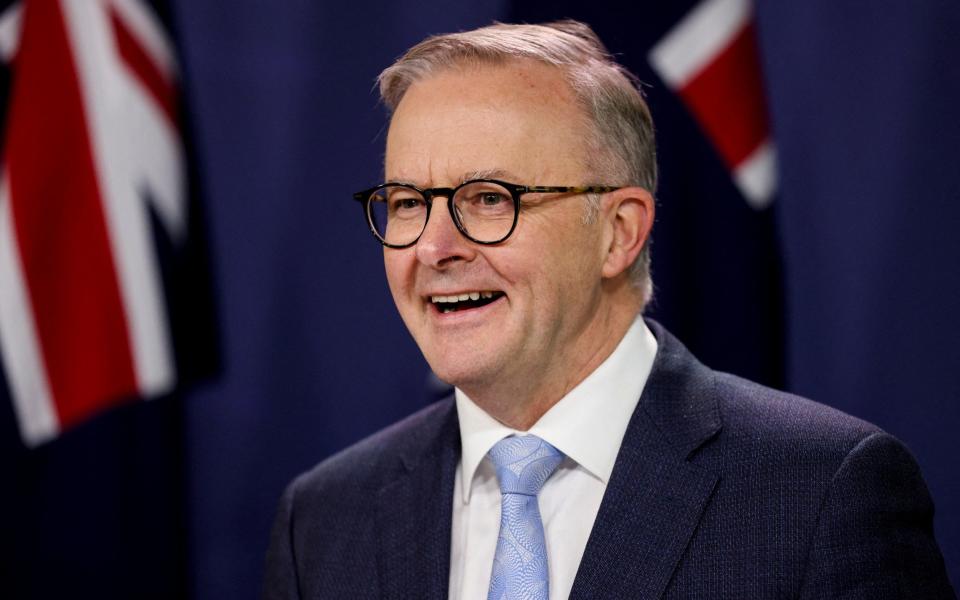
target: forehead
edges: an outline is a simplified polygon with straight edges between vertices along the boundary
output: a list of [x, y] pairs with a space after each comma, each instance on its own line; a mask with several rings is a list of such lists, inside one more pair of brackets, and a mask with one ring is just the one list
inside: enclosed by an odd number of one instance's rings
[[513, 173], [526, 180], [521, 183], [563, 182], [572, 185], [581, 179], [586, 157], [589, 126], [585, 113], [559, 69], [533, 61], [518, 60], [499, 65], [474, 65], [445, 69], [411, 85], [394, 112], [387, 138], [385, 169], [387, 178], [425, 185], [446, 185], [455, 182], [467, 173], [494, 171]]

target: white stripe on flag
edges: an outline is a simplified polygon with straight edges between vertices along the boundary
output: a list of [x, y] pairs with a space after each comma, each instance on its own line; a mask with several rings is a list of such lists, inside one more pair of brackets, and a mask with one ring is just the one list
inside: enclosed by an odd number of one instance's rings
[[18, 48], [21, 28], [22, 14], [22, 3], [18, 2], [9, 6], [0, 17], [0, 60], [6, 63], [10, 63], [14, 56]]
[[768, 139], [742, 161], [734, 171], [734, 178], [738, 187], [750, 205], [754, 208], [759, 210], [767, 207], [772, 201], [778, 185], [777, 174], [777, 158], [776, 149]]
[[750, 0], [705, 0], [695, 7], [687, 16], [671, 29], [669, 33], [651, 49], [648, 59], [663, 80], [675, 90], [683, 87], [705, 67], [731, 42], [733, 38], [747, 23], [751, 17], [752, 9]]
[[91, 147], [122, 298], [131, 337], [130, 343], [140, 392], [148, 397], [170, 392], [175, 382], [173, 355], [165, 303], [146, 202], [137, 179], [137, 155], [128, 154], [129, 143], [122, 141], [136, 134], [138, 125], [125, 121], [130, 112], [123, 109], [124, 104], [136, 100], [128, 94], [130, 86], [121, 80], [129, 72], [121, 66], [112, 43], [113, 35], [104, 0], [78, 2], [62, 1], [68, 35], [77, 61], [77, 73], [91, 140]]
[[13, 223], [8, 176], [5, 169], [0, 178], [0, 361], [3, 365], [23, 440], [30, 446], [35, 446], [56, 436], [60, 429], [35, 328], [35, 321], [26, 290]]
[[132, 197], [147, 191], [157, 214], [174, 243], [179, 245], [186, 241], [188, 230], [185, 152], [178, 132], [169, 126], [168, 120], [150, 96], [148, 91], [134, 78], [125, 78], [121, 82], [132, 101], [125, 104], [122, 109], [122, 116], [116, 122], [128, 124], [126, 132], [118, 131], [113, 135], [124, 135], [113, 140], [127, 158], [128, 166], [132, 171], [124, 178], [129, 187], [127, 194]]
[[137, 39], [141, 46], [150, 56], [167, 78], [174, 79], [178, 78], [177, 64], [174, 50], [165, 32], [150, 9], [140, 0], [112, 0], [112, 4], [116, 9], [119, 16]]

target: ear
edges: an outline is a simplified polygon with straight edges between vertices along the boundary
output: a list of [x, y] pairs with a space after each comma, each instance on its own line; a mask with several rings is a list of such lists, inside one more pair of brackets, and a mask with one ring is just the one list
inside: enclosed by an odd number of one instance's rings
[[626, 271], [635, 260], [649, 237], [655, 217], [655, 202], [650, 192], [640, 187], [625, 187], [605, 195], [602, 213], [606, 222], [606, 252], [601, 274], [606, 278], [614, 278]]

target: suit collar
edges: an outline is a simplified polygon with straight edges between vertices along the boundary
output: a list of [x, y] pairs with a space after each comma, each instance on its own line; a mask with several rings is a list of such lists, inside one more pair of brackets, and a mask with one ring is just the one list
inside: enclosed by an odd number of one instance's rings
[[699, 363], [680, 343], [657, 323], [647, 321], [658, 341], [658, 350], [653, 370], [632, 418], [618, 456], [617, 462], [585, 550], [571, 593], [571, 598], [590, 597], [657, 598], [662, 594], [685, 549], [719, 479], [719, 459], [716, 446], [709, 443], [721, 428], [712, 372]]
[[638, 408], [642, 409], [661, 435], [644, 441], [668, 448], [671, 456], [689, 458], [704, 443], [710, 439], [720, 430], [722, 425], [715, 391], [715, 374], [703, 365], [671, 334], [655, 321], [647, 320], [648, 324], [658, 341], [658, 350], [652, 373], [642, 395]]
[[378, 566], [383, 598], [446, 598], [448, 589], [453, 490], [456, 465], [461, 453], [455, 405], [450, 397], [423, 414], [419, 425], [411, 428], [399, 451], [399, 474], [380, 490], [377, 501]]

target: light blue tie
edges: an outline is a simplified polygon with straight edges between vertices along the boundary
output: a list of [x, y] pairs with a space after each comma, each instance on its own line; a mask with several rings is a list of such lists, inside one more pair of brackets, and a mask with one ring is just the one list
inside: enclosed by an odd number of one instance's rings
[[547, 552], [537, 496], [540, 489], [563, 460], [564, 455], [551, 445], [535, 436], [511, 436], [500, 441], [487, 453], [495, 467], [502, 495], [500, 530], [493, 565], [488, 600], [548, 600], [549, 594]]

